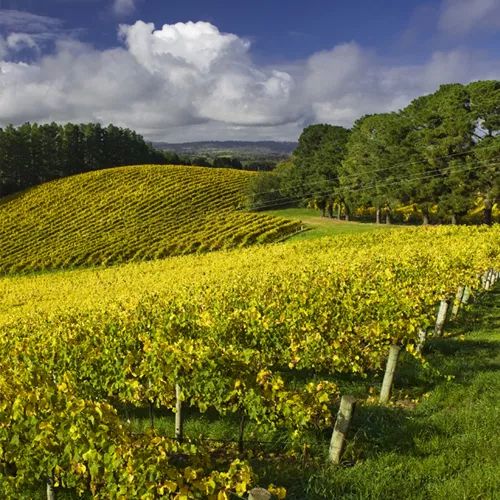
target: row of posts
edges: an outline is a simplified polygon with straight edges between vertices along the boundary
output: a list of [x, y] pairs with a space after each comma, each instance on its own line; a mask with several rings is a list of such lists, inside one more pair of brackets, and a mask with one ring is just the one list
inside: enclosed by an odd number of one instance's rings
[[[339, 464], [344, 446], [346, 437], [355, 406], [356, 400], [353, 396], [342, 396], [340, 406], [331, 439], [329, 451], [329, 461], [333, 464]], [[389, 353], [379, 398], [380, 404], [388, 404], [391, 392], [398, 359], [401, 347], [393, 344], [389, 349]], [[450, 316], [450, 319], [455, 319], [461, 307], [465, 306], [469, 302], [471, 291], [468, 286], [459, 286], [455, 295]], [[449, 303], [447, 300], [441, 300], [434, 329], [436, 336], [442, 336], [444, 331], [444, 327], [448, 313]], [[484, 290], [490, 290], [500, 277], [500, 272], [489, 268], [480, 278]], [[416, 348], [417, 352], [422, 352], [427, 333], [424, 329], [420, 329], [418, 336], [418, 343]]]
[[[354, 411], [356, 402], [356, 397], [349, 395], [343, 395], [341, 400], [329, 447], [329, 462], [333, 464], [339, 464], [345, 445], [346, 438]], [[393, 344], [390, 348], [379, 399], [381, 404], [387, 404], [389, 401], [398, 359], [401, 347]], [[460, 307], [465, 306], [470, 299], [471, 289], [467, 286], [459, 286], [454, 299], [450, 316], [452, 320], [457, 317]], [[176, 384], [175, 438], [181, 442], [183, 438], [182, 402], [180, 385]], [[441, 300], [434, 330], [437, 336], [443, 336], [444, 327], [448, 314], [449, 304], [448, 300]], [[490, 290], [500, 277], [500, 272], [490, 269], [480, 277], [484, 290]], [[254, 488], [249, 493], [248, 500], [267, 500], [271, 499], [271, 493], [263, 488]], [[422, 328], [418, 335], [419, 341], [416, 348], [417, 352], [421, 352], [428, 333]], [[47, 500], [55, 500], [55, 495], [51, 479], [47, 483]]]

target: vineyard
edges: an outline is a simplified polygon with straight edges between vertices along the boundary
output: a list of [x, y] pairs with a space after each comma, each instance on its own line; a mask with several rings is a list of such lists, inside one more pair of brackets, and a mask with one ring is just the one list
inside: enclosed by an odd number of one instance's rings
[[2, 250], [0, 258], [0, 273], [65, 268], [155, 259], [168, 256], [245, 246], [254, 243], [271, 242], [297, 231], [301, 224], [275, 217], [238, 210], [252, 173], [226, 169], [209, 169], [198, 167], [152, 166], [124, 167], [91, 172], [43, 184], [0, 201], [0, 246]]
[[[9, 499], [50, 479], [55, 488], [63, 487], [98, 498], [238, 498], [259, 482], [244, 452], [245, 426], [252, 422], [261, 429], [286, 435], [289, 450], [303, 449], [305, 435], [311, 428], [321, 433], [331, 429], [340, 395], [336, 377], [345, 373], [366, 376], [382, 369], [390, 346], [400, 346], [422, 363], [422, 332], [433, 330], [438, 306], [443, 299], [453, 303], [458, 288], [473, 294], [483, 286], [480, 278], [492, 268], [500, 268], [500, 227], [412, 228], [304, 242], [131, 264], [105, 269], [87, 269], [43, 275], [0, 278], [0, 293], [4, 298], [0, 319], [0, 492]], [[189, 438], [182, 429], [184, 411], [236, 417], [240, 422], [237, 449], [216, 448]], [[176, 416], [176, 436], [165, 436], [153, 428], [138, 434], [128, 425], [127, 414], [140, 407]], [[280, 487], [265, 484], [279, 498], [286, 494]]]

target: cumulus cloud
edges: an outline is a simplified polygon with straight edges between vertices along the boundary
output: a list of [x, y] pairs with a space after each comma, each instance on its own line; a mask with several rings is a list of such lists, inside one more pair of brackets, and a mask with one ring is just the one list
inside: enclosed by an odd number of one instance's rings
[[444, 32], [451, 35], [464, 35], [474, 31], [489, 28], [500, 28], [500, 2], [497, 0], [444, 0], [442, 6], [439, 21], [439, 28]]
[[11, 33], [6, 40], [7, 47], [15, 51], [21, 50], [25, 48], [32, 49], [38, 51], [39, 47], [33, 36], [26, 33]]
[[119, 30], [121, 45], [113, 49], [99, 50], [74, 40], [58, 40], [52, 54], [39, 56], [34, 62], [13, 62], [6, 58], [7, 51], [30, 46], [30, 38], [14, 33], [0, 39], [0, 103], [0, 126], [11, 122], [17, 124], [27, 121], [98, 121], [133, 128], [152, 140], [178, 141], [204, 139], [296, 139], [304, 125], [313, 122], [328, 122], [349, 126], [362, 114], [400, 109], [418, 95], [435, 90], [441, 83], [486, 78], [500, 78], [500, 63], [463, 50], [436, 52], [420, 65], [390, 65], [378, 59], [375, 53], [351, 42], [312, 55], [309, 59], [283, 67], [258, 65], [252, 60], [249, 41], [233, 34], [220, 32], [215, 25], [205, 22], [190, 22], [165, 25], [157, 29], [153, 24], [139, 21], [131, 25], [122, 25]]

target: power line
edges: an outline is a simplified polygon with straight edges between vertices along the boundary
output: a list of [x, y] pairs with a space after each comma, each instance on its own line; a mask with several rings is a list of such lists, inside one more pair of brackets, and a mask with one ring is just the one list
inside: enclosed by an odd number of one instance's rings
[[[441, 176], [441, 172], [436, 174], [426, 175], [418, 177], [408, 177], [404, 179], [400, 179], [389, 183], [379, 183], [376, 185], [371, 185], [356, 189], [352, 189], [347, 191], [349, 193], [353, 193], [367, 191], [379, 186], [387, 186], [397, 184], [403, 182], [415, 180], [421, 180], [427, 178], [437, 178]], [[304, 195], [297, 196], [293, 197], [289, 197], [282, 202], [275, 203], [273, 202], [268, 202], [260, 204], [256, 208], [261, 208], [283, 206], [288, 205], [292, 201], [297, 201], [305, 197], [314, 195], [321, 196], [332, 195], [331, 191], [326, 191], [322, 192], [309, 192]], [[472, 166], [464, 169], [464, 171], [473, 169], [476, 166]]]
[[[384, 171], [393, 170], [397, 167], [403, 165], [412, 165], [421, 164], [420, 159], [419, 161], [405, 162], [399, 162], [387, 167], [382, 167], [378, 169], [372, 169], [370, 173]], [[434, 158], [435, 161], [463, 155], [471, 155], [475, 153], [475, 151], [464, 151], [466, 152], [455, 153], [447, 155]], [[323, 183], [332, 183], [338, 181], [338, 177], [334, 180], [320, 180], [313, 182], [309, 183], [310, 186], [317, 184], [319, 185]], [[276, 190], [263, 191], [256, 194], [274, 193], [280, 191], [275, 189]], [[346, 178], [357, 177], [359, 174], [349, 174], [341, 177]], [[487, 150], [499, 147], [496, 145], [486, 147], [480, 149], [483, 150]]]
[[[455, 169], [455, 170], [464, 171], [470, 170], [475, 168], [479, 165], [485, 166], [498, 164], [500, 162], [478, 162], [478, 164], [470, 165], [464, 165], [460, 167], [455, 166], [451, 166], [440, 169], [435, 169], [425, 172], [423, 176], [419, 173], [408, 176], [403, 179], [398, 180], [395, 182], [401, 182], [415, 180], [429, 176], [433, 176], [432, 172], [436, 173], [435, 177], [439, 177], [444, 172]], [[353, 192], [367, 190], [380, 186], [389, 185], [389, 183], [383, 182], [376, 182], [357, 189], [350, 190], [347, 192]], [[326, 191], [308, 191], [303, 195], [298, 195], [295, 197], [289, 197], [290, 199], [301, 198], [310, 195], [323, 195], [332, 194], [330, 190]], [[278, 192], [280, 190], [274, 190], [270, 191], [262, 191], [256, 194], [264, 194]], [[356, 187], [357, 184], [348, 185], [339, 187], [345, 191], [351, 186]]]
[[[351, 189], [346, 192], [350, 193], [364, 191], [376, 188], [376, 187], [388, 185], [425, 178], [440, 177], [443, 171], [452, 169], [456, 169], [464, 171], [470, 170], [476, 168], [477, 165], [469, 166], [465, 165], [462, 167], [451, 166], [444, 169], [434, 169], [433, 171], [429, 171], [423, 175], [417, 174], [395, 181], [391, 183], [387, 182], [383, 182], [373, 183], [367, 186], [355, 189]], [[287, 197], [290, 200], [299, 199], [309, 195], [327, 195], [332, 194], [330, 190], [326, 191], [319, 191], [321, 192], [309, 191], [304, 194], [295, 196]], [[500, 162], [489, 162], [481, 164], [486, 166], [498, 164]], [[262, 206], [273, 203], [271, 202], [262, 203]], [[344, 192], [346, 191], [345, 187], [349, 188], [350, 186], [348, 185], [343, 188]], [[429, 172], [437, 172], [434, 174], [429, 174]], [[264, 194], [267, 192], [261, 192], [260, 194]], [[356, 186], [353, 183], [351, 186]]]
[[[355, 189], [350, 189], [346, 190], [342, 188], [346, 193], [353, 193], [367, 191], [382, 186], [388, 186], [405, 182], [426, 179], [436, 178], [441, 177], [443, 171], [453, 169], [461, 171], [467, 171], [475, 169], [478, 166], [477, 165], [465, 166], [461, 167], [452, 166], [445, 169], [441, 169], [436, 173], [433, 174], [417, 175], [410, 176], [390, 182], [381, 182]], [[320, 192], [310, 191], [304, 194], [295, 196], [287, 197], [287, 199], [282, 202], [265, 202], [260, 204], [255, 208], [259, 208], [282, 206], [289, 204], [292, 201], [296, 201], [308, 196], [314, 195], [319, 196], [324, 195], [324, 196], [332, 194], [330, 190]], [[481, 164], [482, 166], [496, 165], [500, 164], [500, 162], [488, 162]]]

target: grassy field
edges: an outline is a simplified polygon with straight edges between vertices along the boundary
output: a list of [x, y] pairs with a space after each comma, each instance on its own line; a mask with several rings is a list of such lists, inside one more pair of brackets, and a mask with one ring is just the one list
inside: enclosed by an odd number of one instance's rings
[[[430, 340], [425, 351], [428, 367], [418, 364], [408, 355], [404, 356], [397, 373], [393, 401], [389, 407], [378, 406], [375, 396], [366, 400], [366, 394], [371, 391], [378, 393], [382, 377], [375, 376], [364, 379], [345, 377], [336, 379], [343, 393], [350, 393], [365, 399], [358, 405], [341, 467], [325, 466], [329, 435], [312, 434], [308, 437], [307, 458], [300, 451], [281, 457], [282, 451], [290, 446], [279, 434], [267, 435], [260, 432], [258, 426], [249, 425], [245, 432], [247, 440], [245, 458], [249, 459], [263, 484], [273, 483], [287, 486], [289, 499], [463, 499], [494, 499], [500, 497], [500, 444], [498, 419], [500, 388], [500, 286], [495, 290], [484, 297], [447, 329], [447, 338]], [[238, 429], [238, 420], [208, 414], [203, 416], [192, 413], [188, 416], [185, 426], [186, 435], [196, 438], [220, 440], [219, 446], [234, 447]], [[168, 435], [174, 435], [174, 420], [156, 409], [155, 428]], [[137, 431], [142, 431], [151, 425], [148, 409], [128, 415]]]
[[149, 165], [99, 170], [69, 177], [37, 186], [0, 200], [0, 273], [8, 273], [87, 266], [156, 259], [176, 255], [239, 247], [279, 240], [288, 234], [296, 232], [300, 224], [296, 221], [290, 221], [265, 214], [247, 212], [241, 209], [246, 187], [254, 173], [228, 169], [210, 169], [199, 167]]
[[376, 231], [396, 227], [392, 225], [365, 223], [339, 220], [321, 216], [319, 210], [304, 208], [286, 208], [284, 209], [271, 210], [262, 212], [272, 216], [281, 217], [291, 220], [298, 220], [302, 222], [307, 230], [290, 237], [287, 241], [296, 241], [312, 239], [325, 236], [332, 236], [340, 234], [352, 234]]

